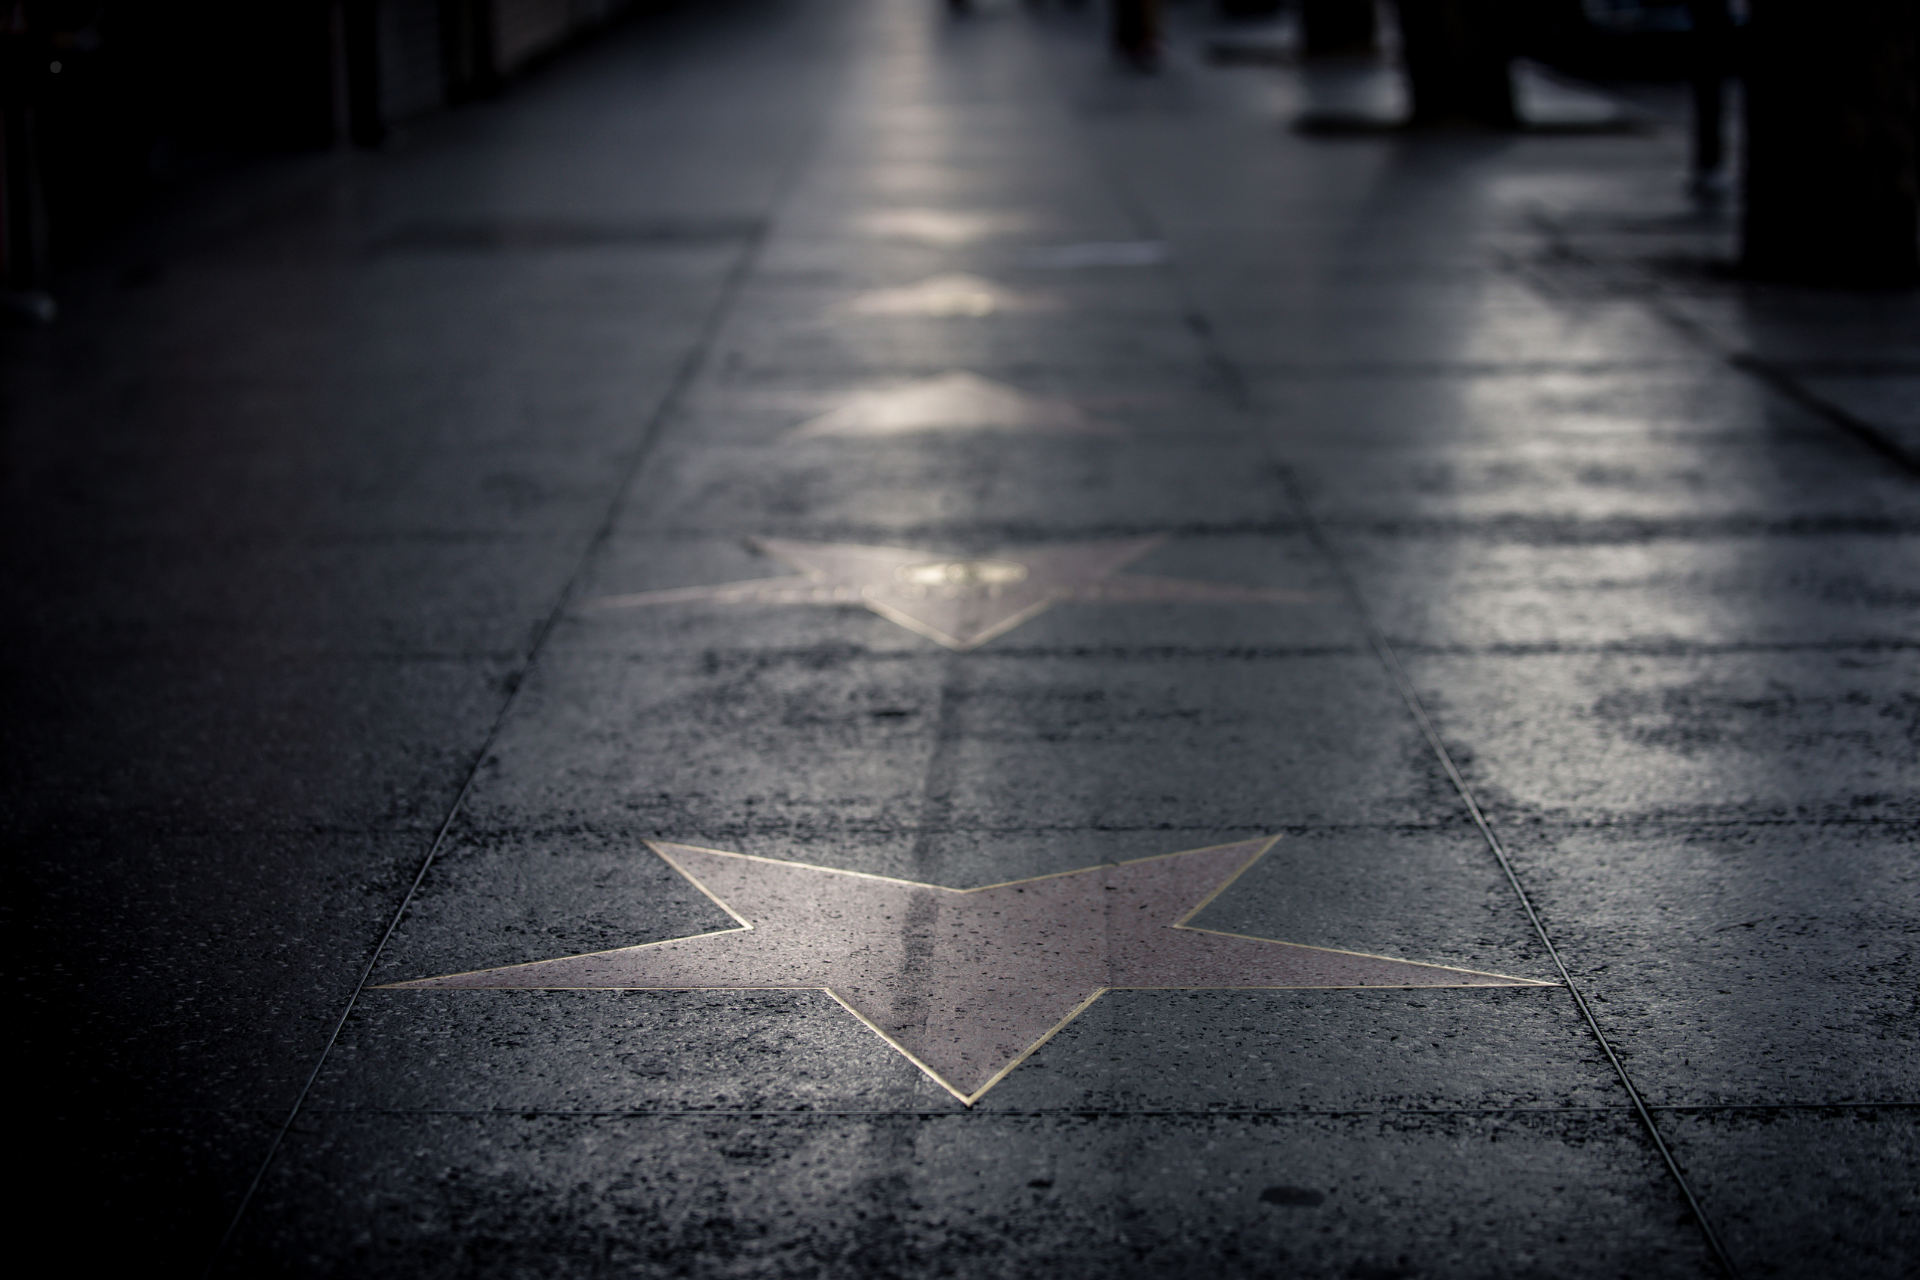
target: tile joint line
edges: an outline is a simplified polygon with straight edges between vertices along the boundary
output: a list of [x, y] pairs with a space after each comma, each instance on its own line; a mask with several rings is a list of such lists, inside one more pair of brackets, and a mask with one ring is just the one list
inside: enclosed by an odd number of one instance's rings
[[1573, 977], [1521, 881], [1503, 844], [1427, 713], [1417, 691], [1351, 575], [1323, 533], [1294, 482], [1292, 472], [1283, 466], [1285, 483], [1309, 535], [1338, 574], [1380, 660], [1499, 867], [1588, 1028], [1605, 1055], [1653, 1147], [1679, 1189], [1714, 1258], [1728, 1280], [1740, 1280], [1740, 1274], [1668, 1144], [1655, 1123], [1652, 1107], [1644, 1100]]
[[[1853, 436], [1857, 441], [1909, 476], [1920, 474], [1920, 460], [1876, 425], [1808, 387], [1802, 379], [1781, 363], [1752, 351], [1739, 350], [1715, 336], [1706, 325], [1678, 308], [1670, 297], [1643, 269], [1637, 274], [1649, 286], [1642, 302], [1658, 319], [1677, 330], [1716, 359], [1760, 382], [1781, 397]], [[1606, 265], [1569, 243], [1565, 228], [1536, 209], [1533, 221], [1554, 254], [1592, 271], [1606, 271]]]
[[[1644, 1101], [1572, 976], [1522, 884], [1502, 843], [1431, 721], [1417, 693], [1355, 581], [1336, 552], [1295, 481], [1293, 470], [1284, 457], [1276, 457], [1283, 483], [1303, 529], [1341, 581], [1375, 651], [1491, 852], [1586, 1024], [1609, 1061], [1643, 1129], [1681, 1193], [1717, 1264], [1728, 1280], [1741, 1280], [1740, 1274]], [[1251, 413], [1253, 398], [1238, 366], [1221, 347], [1214, 327], [1182, 285], [1176, 265], [1168, 273], [1170, 289], [1199, 345], [1203, 348], [1244, 419]], [[1150, 212], [1129, 184], [1108, 147], [1095, 137], [1090, 150], [1116, 199], [1145, 236], [1164, 239]]]

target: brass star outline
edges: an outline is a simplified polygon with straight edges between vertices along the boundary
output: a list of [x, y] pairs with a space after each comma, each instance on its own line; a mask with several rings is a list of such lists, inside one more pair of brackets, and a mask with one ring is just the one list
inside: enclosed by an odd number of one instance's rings
[[1168, 541], [1166, 534], [1145, 537], [1059, 544], [1011, 550], [980, 558], [886, 546], [803, 542], [769, 538], [750, 539], [752, 546], [800, 571], [801, 577], [788, 576], [607, 596], [587, 601], [586, 609], [603, 610], [694, 602], [765, 604], [859, 604], [901, 626], [956, 651], [973, 650], [1060, 603], [1307, 603], [1321, 598], [1311, 593], [1116, 572]]
[[1558, 984], [1202, 929], [1189, 923], [1278, 842], [1273, 836], [973, 888], [960, 889], [711, 849], [647, 841], [651, 849], [737, 922], [736, 928], [577, 956], [392, 984], [387, 989], [821, 990], [962, 1103], [971, 1105], [1109, 990], [1504, 987]]

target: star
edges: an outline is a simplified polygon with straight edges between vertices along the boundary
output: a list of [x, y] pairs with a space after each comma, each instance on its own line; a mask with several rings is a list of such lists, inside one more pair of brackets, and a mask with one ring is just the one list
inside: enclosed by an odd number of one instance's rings
[[800, 570], [801, 575], [608, 596], [588, 602], [588, 608], [607, 609], [690, 602], [805, 604], [861, 604], [901, 626], [957, 651], [972, 650], [1061, 602], [1303, 603], [1317, 598], [1308, 593], [1141, 575], [1113, 576], [1115, 571], [1163, 543], [1163, 536], [1014, 549], [994, 557], [974, 558], [893, 547], [754, 539], [756, 548]]
[[584, 955], [393, 984], [388, 989], [822, 990], [968, 1107], [1101, 995], [1109, 990], [1494, 987], [1555, 985], [1532, 980], [1199, 929], [1187, 923], [1278, 841], [1269, 837], [964, 890], [683, 845], [647, 841], [653, 850], [737, 921], [739, 928]]
[[1113, 428], [1064, 401], [1036, 397], [1009, 386], [964, 370], [954, 370], [894, 387], [856, 394], [837, 408], [802, 423], [787, 435], [789, 440], [836, 436], [892, 436], [940, 430], [1053, 432], [1113, 434]]
[[1053, 310], [1059, 305], [1055, 300], [1010, 289], [991, 280], [967, 273], [952, 273], [934, 276], [905, 287], [868, 291], [847, 302], [846, 309], [855, 314], [884, 316], [981, 317], [995, 313]]
[[966, 211], [921, 207], [905, 207], [874, 211], [861, 219], [867, 230], [888, 238], [941, 247], [956, 247], [1018, 230], [1028, 224], [1025, 216], [1010, 212]]

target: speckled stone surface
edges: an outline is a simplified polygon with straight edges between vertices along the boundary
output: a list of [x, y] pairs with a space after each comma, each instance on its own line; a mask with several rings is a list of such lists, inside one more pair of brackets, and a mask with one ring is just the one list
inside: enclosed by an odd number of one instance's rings
[[[421, 122], [387, 152], [270, 165], [157, 208], [65, 278], [57, 326], [0, 334], [7, 388], [5, 805], [28, 1214], [80, 1274], [425, 1277], [1324, 1277], [1330, 1280], [1901, 1278], [1920, 1268], [1920, 1030], [1912, 952], [1920, 917], [1920, 496], [1914, 440], [1916, 299], [1748, 286], [1702, 267], [1729, 254], [1732, 220], [1684, 202], [1684, 117], [1663, 106], [1622, 130], [1609, 103], [1528, 71], [1522, 101], [1554, 127], [1505, 135], [1295, 132], [1303, 112], [1391, 108], [1391, 70], [1207, 57], [1213, 44], [1266, 37], [1175, 5], [1160, 75], [1109, 67], [1096, 10], [981, 1], [961, 19], [929, 0], [722, 0], [650, 11], [485, 103]], [[820, 990], [391, 990], [387, 984], [630, 948], [739, 926], [648, 840], [960, 890], [1282, 836], [1204, 907], [1196, 928], [1536, 981], [1506, 988], [1109, 990], [968, 1106]]]

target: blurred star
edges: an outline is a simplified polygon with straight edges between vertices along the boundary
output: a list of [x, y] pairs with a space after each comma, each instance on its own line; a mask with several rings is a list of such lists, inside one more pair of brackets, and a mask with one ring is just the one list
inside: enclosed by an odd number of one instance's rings
[[897, 624], [955, 650], [971, 650], [1025, 622], [1056, 603], [1304, 603], [1318, 598], [1307, 593], [1202, 581], [1115, 573], [1165, 541], [1163, 535], [1017, 549], [987, 557], [952, 556], [905, 548], [756, 539], [754, 546], [798, 569], [802, 575], [609, 596], [590, 601], [588, 608], [607, 609], [695, 602], [779, 604], [861, 604]]
[[789, 440], [831, 436], [888, 436], [933, 431], [993, 431], [1110, 433], [1113, 429], [1064, 401], [1040, 398], [966, 371], [952, 371], [895, 387], [856, 394], [836, 409], [802, 423], [789, 434]]
[[947, 317], [982, 317], [997, 313], [1054, 310], [1058, 305], [1055, 300], [1010, 289], [991, 280], [964, 272], [934, 276], [905, 287], [864, 292], [847, 304], [847, 311], [864, 315]]

